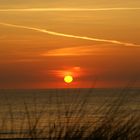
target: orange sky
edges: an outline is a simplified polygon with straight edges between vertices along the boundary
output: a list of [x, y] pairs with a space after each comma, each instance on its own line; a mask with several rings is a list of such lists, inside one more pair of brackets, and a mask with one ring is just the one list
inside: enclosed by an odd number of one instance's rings
[[[87, 0], [67, 1], [61, 0], [54, 0], [50, 2], [49, 0], [26, 0], [22, 2], [15, 0], [10, 1], [7, 0], [0, 2], [0, 88], [76, 88], [80, 87], [84, 88], [93, 86], [102, 88], [107, 87], [125, 87], [130, 82], [135, 82], [134, 87], [140, 87], [140, 19], [138, 18], [140, 15], [140, 1], [136, 0], [120, 1], [122, 0], [113, 1], [97, 0], [93, 1]], [[66, 84], [63, 80], [65, 73], [70, 73], [74, 78], [74, 82], [70, 84]]]

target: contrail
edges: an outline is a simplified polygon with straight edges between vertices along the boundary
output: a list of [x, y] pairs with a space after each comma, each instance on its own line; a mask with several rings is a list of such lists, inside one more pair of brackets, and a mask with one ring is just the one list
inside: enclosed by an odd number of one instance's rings
[[134, 8], [126, 7], [123, 7], [119, 8], [31, 8], [17, 9], [0, 9], [0, 12], [39, 12], [44, 11], [57, 12], [66, 11], [77, 12], [75, 11], [79, 12], [77, 11], [84, 11], [84, 12], [88, 11], [86, 12], [91, 11], [112, 11], [127, 10], [140, 10], [140, 7]]
[[48, 34], [50, 35], [59, 36], [71, 38], [86, 40], [91, 41], [103, 42], [115, 44], [127, 46], [131, 46], [140, 47], [140, 45], [135, 44], [131, 43], [123, 42], [115, 40], [100, 39], [96, 38], [89, 37], [85, 36], [80, 36], [76, 35], [66, 34], [58, 32], [51, 31], [44, 29], [37, 28], [33, 27], [18, 25], [6, 23], [1, 23], [0, 21], [0, 25], [12, 27], [17, 28], [26, 29], [35, 31]]

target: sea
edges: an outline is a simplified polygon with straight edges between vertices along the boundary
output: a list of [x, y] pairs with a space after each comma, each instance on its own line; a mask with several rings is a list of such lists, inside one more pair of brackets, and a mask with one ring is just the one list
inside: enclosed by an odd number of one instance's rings
[[138, 88], [111, 89], [84, 89], [79, 89], [1, 89], [0, 92], [0, 137], [8, 136], [9, 137], [23, 133], [25, 134], [33, 127], [40, 130], [43, 128], [47, 128], [51, 126], [63, 125], [68, 124], [77, 124], [79, 125], [89, 123], [94, 123], [102, 120], [106, 117], [111, 115], [115, 118], [119, 117], [125, 119], [130, 116], [140, 116], [140, 89]]

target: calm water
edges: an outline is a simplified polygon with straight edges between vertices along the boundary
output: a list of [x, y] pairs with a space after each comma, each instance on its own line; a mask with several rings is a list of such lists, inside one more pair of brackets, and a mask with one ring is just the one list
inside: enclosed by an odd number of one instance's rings
[[[103, 116], [108, 115], [114, 111], [116, 116], [124, 114], [124, 112], [128, 114], [139, 115], [140, 113], [140, 89], [83, 89], [58, 89], [56, 90], [0, 90], [0, 127], [1, 131], [6, 131], [10, 130], [12, 126], [14, 126], [12, 129], [16, 131], [19, 129], [26, 129], [28, 124], [28, 120], [29, 118], [32, 122], [39, 118], [39, 127], [42, 127], [50, 122], [57, 122], [58, 120], [65, 124], [66, 118], [71, 118], [71, 123], [75, 121], [81, 114], [82, 116], [83, 122], [90, 121], [94, 121], [98, 118], [105, 117]], [[111, 108], [111, 111], [108, 110]]]

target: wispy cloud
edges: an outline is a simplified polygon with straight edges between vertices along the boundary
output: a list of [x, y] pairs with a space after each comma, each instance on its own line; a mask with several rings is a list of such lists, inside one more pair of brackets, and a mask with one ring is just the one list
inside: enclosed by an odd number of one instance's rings
[[85, 74], [85, 70], [86, 72], [87, 70], [78, 66], [74, 66], [76, 67], [72, 67], [64, 68], [60, 70], [59, 69], [53, 70], [49, 70], [49, 72], [48, 70], [49, 74], [58, 76], [59, 77], [63, 77], [67, 75], [71, 75], [75, 77], [78, 77], [80, 75], [84, 75]]
[[74, 47], [64, 48], [54, 49], [40, 55], [45, 56], [78, 56], [87, 55], [100, 54], [99, 49], [98, 49], [93, 46], [83, 46], [79, 47]]
[[0, 12], [36, 12], [47, 11], [54, 12], [69, 11], [73, 12], [80, 11], [86, 11], [84, 12], [89, 11], [111, 11], [126, 10], [140, 10], [140, 7], [134, 8], [136, 7], [121, 7], [117, 8], [27, 8], [21, 9], [23, 8], [19, 9], [0, 9]]
[[[115, 55], [117, 53], [122, 54], [125, 52], [123, 51], [119, 51], [121, 50], [117, 47], [119, 47], [118, 45], [106, 44], [99, 44], [99, 45], [83, 46], [76, 46], [65, 48], [63, 48], [53, 49], [46, 52], [41, 53], [41, 56], [85, 56], [89, 55], [87, 56], [92, 55]], [[125, 47], [124, 48], [125, 50]]]
[[4, 23], [0, 22], [0, 25], [11, 27], [25, 29], [31, 30], [39, 32], [44, 33], [51, 35], [64, 37], [71, 38], [86, 40], [91, 41], [101, 42], [115, 44], [126, 46], [131, 46], [140, 47], [140, 45], [139, 45], [132, 43], [125, 42], [114, 40], [102, 39], [90, 37], [77, 35], [66, 34], [58, 32], [50, 31], [45, 29], [32, 27], [19, 25], [14, 24]]

